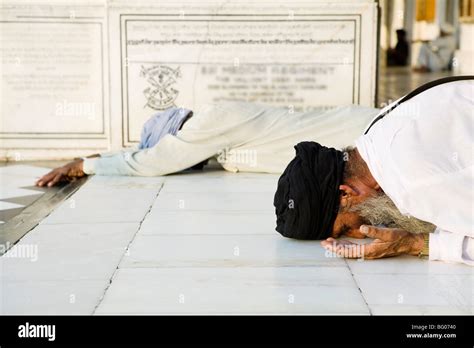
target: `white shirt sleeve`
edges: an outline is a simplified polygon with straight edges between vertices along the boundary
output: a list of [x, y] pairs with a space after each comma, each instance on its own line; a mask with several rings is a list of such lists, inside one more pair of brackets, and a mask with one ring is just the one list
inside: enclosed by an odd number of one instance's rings
[[474, 264], [474, 238], [460, 234], [447, 231], [437, 228], [434, 232], [430, 234], [429, 241], [429, 260], [436, 260], [452, 262], [463, 263], [473, 266]]
[[219, 151], [227, 146], [224, 140], [217, 137], [214, 141], [197, 143], [187, 142], [175, 136], [167, 134], [153, 147], [148, 149], [138, 150], [124, 150], [103, 157], [89, 158], [85, 159], [83, 165], [83, 170], [86, 174], [109, 175], [150, 176], [158, 176], [178, 172], [189, 168], [217, 154]]

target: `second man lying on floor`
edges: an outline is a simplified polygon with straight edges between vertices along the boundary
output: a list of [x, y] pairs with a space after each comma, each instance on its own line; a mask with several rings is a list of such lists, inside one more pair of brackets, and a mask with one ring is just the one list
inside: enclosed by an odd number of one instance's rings
[[110, 175], [158, 176], [179, 172], [199, 164], [211, 158], [216, 158], [225, 170], [236, 172], [282, 173], [287, 164], [294, 156], [294, 145], [300, 141], [313, 140], [338, 148], [351, 145], [378, 111], [378, 109], [356, 106], [342, 107], [326, 111], [295, 112], [290, 108], [282, 108], [242, 102], [222, 102], [204, 106], [191, 114], [190, 110], [174, 108], [154, 116], [145, 124], [139, 149], [125, 149], [117, 152], [98, 155], [94, 157], [76, 160], [52, 171], [38, 180], [37, 185], [42, 186], [46, 185], [51, 186], [62, 181], [91, 174]]

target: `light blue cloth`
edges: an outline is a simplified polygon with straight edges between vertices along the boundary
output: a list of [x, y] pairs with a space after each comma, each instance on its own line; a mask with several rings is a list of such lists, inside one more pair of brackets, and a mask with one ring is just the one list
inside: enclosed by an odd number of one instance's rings
[[191, 111], [187, 109], [172, 107], [154, 115], [144, 124], [141, 134], [141, 140], [139, 145], [139, 149], [144, 149], [152, 147], [158, 143], [161, 138], [167, 134], [176, 135], [184, 121]]

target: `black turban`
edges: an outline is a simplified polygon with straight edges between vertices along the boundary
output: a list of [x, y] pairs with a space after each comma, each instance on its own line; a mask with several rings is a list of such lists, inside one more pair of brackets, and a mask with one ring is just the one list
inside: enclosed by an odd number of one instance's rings
[[276, 230], [285, 237], [299, 239], [325, 239], [331, 234], [333, 226], [339, 207], [339, 186], [342, 182], [344, 166], [343, 152], [323, 146], [314, 142], [301, 142], [295, 146], [296, 156], [289, 164], [278, 181], [278, 186], [274, 199], [274, 205], [276, 209], [277, 221]]

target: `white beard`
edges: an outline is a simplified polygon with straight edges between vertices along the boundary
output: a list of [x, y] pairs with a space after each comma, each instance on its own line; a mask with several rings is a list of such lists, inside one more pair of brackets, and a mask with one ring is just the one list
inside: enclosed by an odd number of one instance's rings
[[412, 217], [402, 215], [393, 202], [385, 193], [380, 193], [380, 194], [365, 201], [349, 209], [350, 212], [356, 212], [363, 218], [368, 221], [372, 225], [382, 225], [393, 228], [399, 228], [412, 233], [429, 233], [433, 232], [436, 226], [428, 222]]

